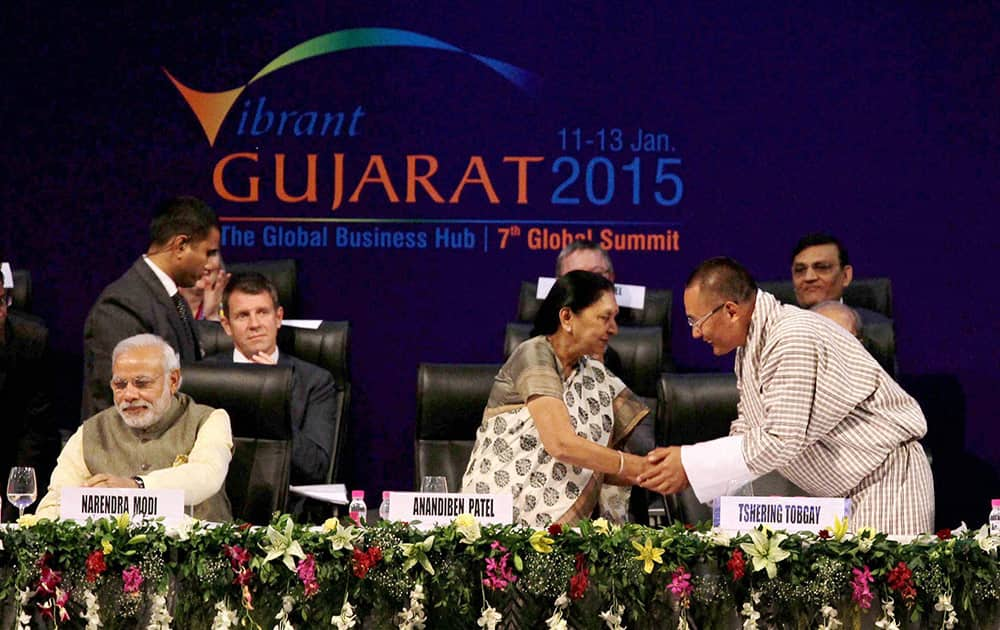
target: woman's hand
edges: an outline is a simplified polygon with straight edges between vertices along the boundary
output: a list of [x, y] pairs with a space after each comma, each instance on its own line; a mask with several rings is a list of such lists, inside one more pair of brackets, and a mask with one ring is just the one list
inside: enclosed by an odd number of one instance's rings
[[[611, 475], [617, 475], [621, 461], [618, 451], [600, 445], [576, 434], [572, 427], [568, 410], [562, 399], [549, 396], [533, 396], [527, 404], [544, 449], [554, 458], [562, 462]], [[626, 465], [622, 471], [630, 479], [639, 473], [642, 462], [632, 461], [642, 459], [625, 453]]]
[[605, 476], [605, 483], [622, 486], [629, 486], [638, 485], [638, 480], [639, 476], [651, 470], [650, 465], [644, 457], [627, 453], [622, 453], [624, 460], [624, 466], [621, 475], [612, 473]]
[[220, 319], [220, 307], [224, 290], [232, 274], [221, 270], [214, 274], [214, 278], [206, 285], [204, 289], [202, 310], [204, 314], [205, 319], [216, 321]]

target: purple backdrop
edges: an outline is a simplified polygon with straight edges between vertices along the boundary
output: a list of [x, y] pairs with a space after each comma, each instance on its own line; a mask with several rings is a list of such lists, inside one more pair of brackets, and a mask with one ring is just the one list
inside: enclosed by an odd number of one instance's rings
[[[551, 273], [554, 251], [529, 249], [529, 228], [613, 229], [648, 234], [673, 229], [679, 236], [677, 251], [614, 251], [619, 281], [679, 291], [687, 272], [704, 257], [726, 253], [746, 263], [760, 280], [787, 278], [791, 244], [806, 231], [831, 230], [848, 242], [857, 276], [889, 276], [893, 280], [899, 365], [914, 380], [933, 373], [953, 376], [965, 394], [967, 414], [956, 409], [930, 431], [960, 461], [982, 462], [994, 481], [1000, 466], [1000, 434], [993, 421], [998, 341], [994, 291], [982, 282], [998, 250], [990, 208], [999, 196], [997, 43], [990, 26], [997, 16], [987, 3], [935, 6], [858, 3], [843, 6], [708, 8], [693, 2], [622, 10], [619, 3], [514, 3], [502, 9], [440, 3], [413, 9], [324, 2], [277, 3], [232, 2], [206, 9], [199, 2], [155, 12], [130, 2], [117, 8], [2, 6], [0, 16], [5, 74], [2, 117], [0, 255], [33, 272], [36, 309], [52, 327], [65, 426], [77, 422], [83, 320], [96, 295], [144, 250], [150, 207], [164, 196], [182, 193], [204, 197], [226, 218], [271, 217], [273, 221], [225, 224], [255, 231], [255, 247], [223, 246], [228, 261], [292, 257], [300, 262], [304, 316], [353, 322], [354, 421], [348, 481], [371, 492], [411, 485], [416, 366], [420, 362], [500, 362], [504, 324], [514, 316], [519, 282]], [[273, 58], [311, 38], [348, 28], [395, 28], [431, 37], [463, 50], [376, 46], [312, 57], [249, 84], [224, 120], [214, 147], [162, 67], [190, 88], [213, 93], [243, 85]], [[346, 122], [339, 136], [250, 133], [257, 107], [270, 112], [364, 112], [349, 135]], [[473, 156], [480, 156], [500, 202], [492, 204], [483, 184], [468, 183], [456, 203], [435, 203], [422, 187], [406, 202], [406, 155], [433, 155], [440, 168], [432, 181], [448, 200]], [[332, 211], [335, 154], [344, 154], [345, 200], [358, 184], [372, 154], [381, 155], [400, 202], [393, 203], [382, 184], [368, 183], [354, 202]], [[426, 249], [338, 247], [337, 229], [372, 233], [376, 229], [428, 235]], [[732, 366], [689, 339], [678, 311], [672, 345], [679, 365], [688, 370], [726, 370]], [[274, 154], [286, 155], [285, 183], [291, 196], [306, 190], [308, 154], [317, 155], [317, 202], [288, 203], [276, 197]], [[328, 229], [326, 247], [263, 246], [266, 227]], [[222, 179], [234, 196], [247, 194], [250, 176], [261, 177], [258, 202], [228, 201], [212, 181], [219, 160], [238, 151], [256, 153], [259, 161], [234, 160]], [[541, 80], [537, 92], [526, 91], [467, 53], [515, 65]], [[612, 150], [613, 128], [630, 143], [639, 129], [670, 137], [657, 151]], [[526, 168], [525, 203], [518, 203], [517, 170], [503, 156], [540, 156]], [[435, 230], [446, 227], [471, 249], [435, 247]], [[669, 178], [656, 181], [657, 168], [682, 180], [682, 195]], [[501, 249], [501, 228], [520, 228]]]

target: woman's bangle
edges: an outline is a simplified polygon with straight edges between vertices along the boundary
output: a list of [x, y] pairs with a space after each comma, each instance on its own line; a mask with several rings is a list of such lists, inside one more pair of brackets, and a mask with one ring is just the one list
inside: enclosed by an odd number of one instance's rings
[[619, 468], [616, 474], [620, 476], [623, 472], [625, 463], [625, 460], [624, 455], [622, 451], [618, 451], [619, 457], [620, 459]]

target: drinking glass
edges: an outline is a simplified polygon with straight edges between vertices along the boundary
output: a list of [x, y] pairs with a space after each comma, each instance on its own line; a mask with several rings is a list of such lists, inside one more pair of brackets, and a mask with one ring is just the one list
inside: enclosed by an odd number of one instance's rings
[[24, 509], [34, 503], [37, 497], [37, 488], [35, 470], [31, 467], [13, 467], [10, 472], [8, 481], [6, 494], [8, 501], [19, 509], [19, 516], [23, 516]]
[[421, 490], [422, 492], [431, 493], [448, 493], [447, 478], [444, 476], [424, 476], [422, 481]]

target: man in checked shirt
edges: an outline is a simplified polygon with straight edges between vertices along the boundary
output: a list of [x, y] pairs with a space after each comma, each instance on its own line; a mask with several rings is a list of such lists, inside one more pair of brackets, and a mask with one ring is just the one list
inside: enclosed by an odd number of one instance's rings
[[799, 308], [780, 304], [771, 294], [760, 290], [746, 269], [732, 259], [721, 257], [702, 262], [687, 281], [683, 301], [693, 337], [709, 343], [718, 357], [736, 350], [735, 369], [740, 396], [737, 416], [727, 437], [691, 445], [659, 448], [648, 456], [655, 469], [639, 478], [642, 486], [663, 493], [677, 493], [689, 485], [703, 503], [726, 493], [728, 489], [775, 470], [814, 496], [849, 497], [852, 501], [852, 529], [868, 526], [890, 534], [914, 534], [932, 531], [934, 511], [933, 478], [924, 452], [917, 440], [926, 433], [926, 421], [917, 403], [884, 371], [859, 342], [827, 318]]

